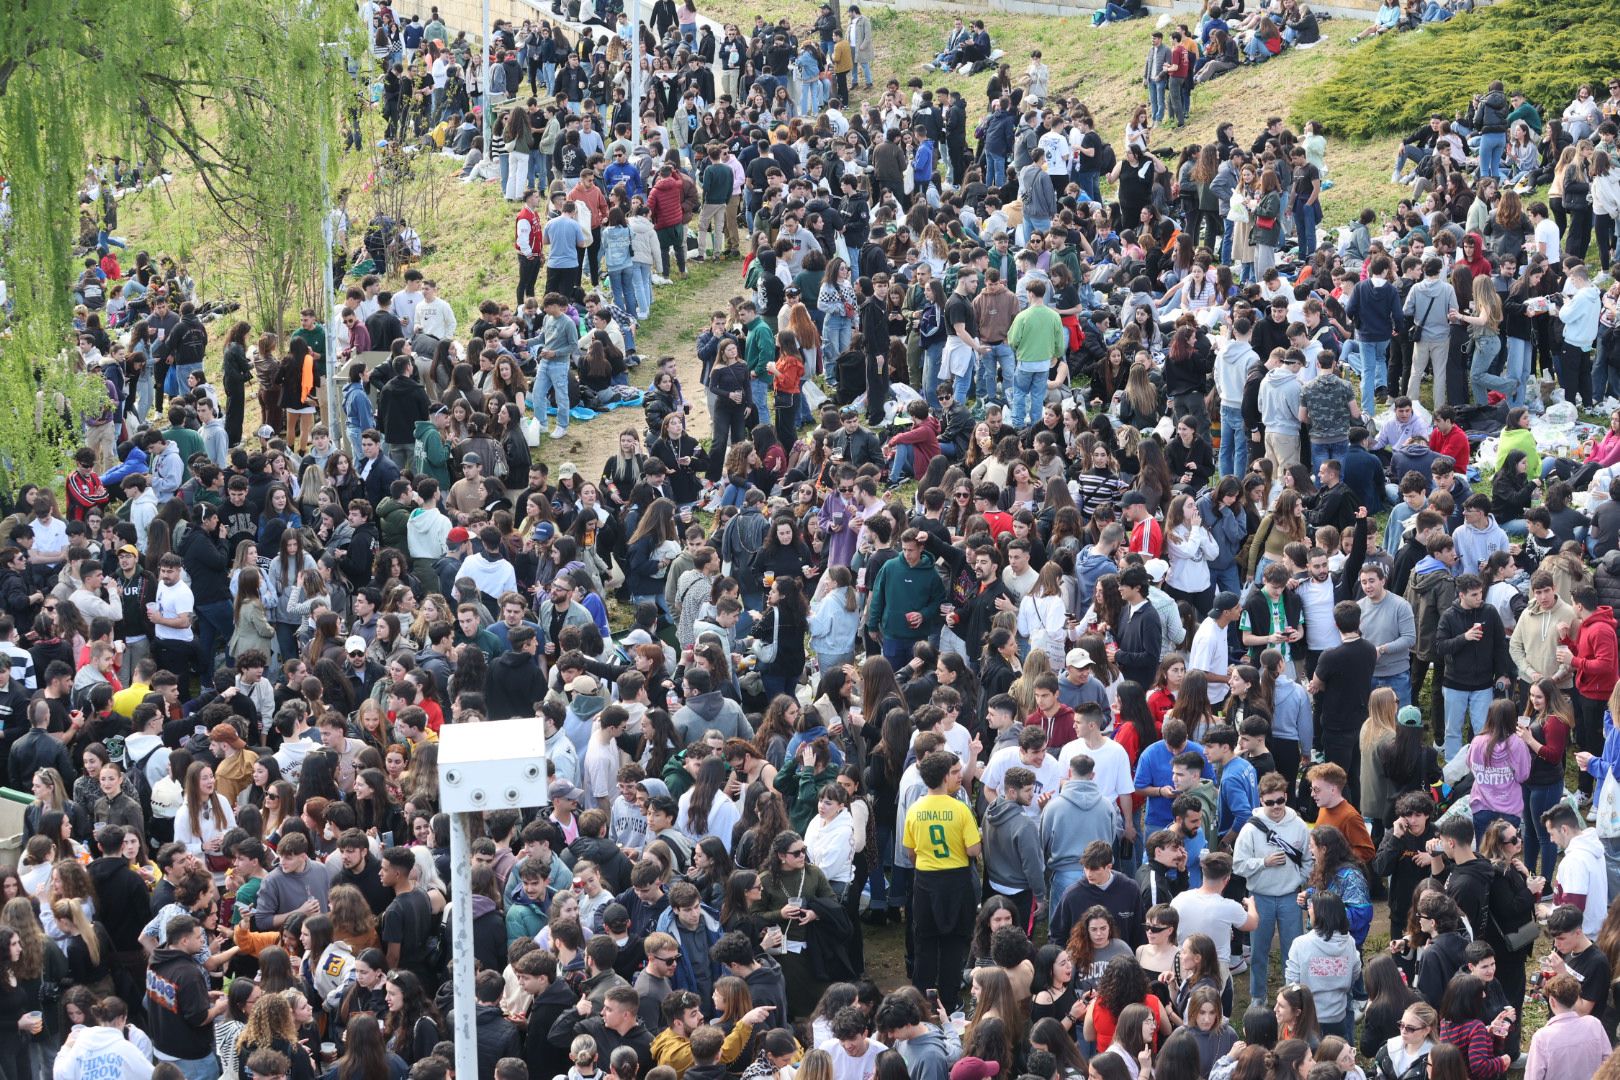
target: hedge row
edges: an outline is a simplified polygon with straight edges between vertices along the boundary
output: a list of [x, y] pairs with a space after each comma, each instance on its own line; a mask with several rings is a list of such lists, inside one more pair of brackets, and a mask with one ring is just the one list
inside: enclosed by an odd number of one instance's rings
[[1590, 82], [1598, 99], [1608, 96], [1604, 80], [1620, 73], [1620, 35], [1617, 31], [1617, 6], [1610, 0], [1504, 0], [1494, 5], [1421, 30], [1382, 35], [1372, 42], [1350, 47], [1332, 77], [1308, 89], [1298, 98], [1293, 117], [1296, 124], [1318, 119], [1333, 136], [1356, 140], [1410, 132], [1437, 110], [1449, 116], [1462, 109], [1493, 79], [1501, 79], [1509, 90], [1520, 89], [1549, 116], [1559, 116], [1581, 82]]

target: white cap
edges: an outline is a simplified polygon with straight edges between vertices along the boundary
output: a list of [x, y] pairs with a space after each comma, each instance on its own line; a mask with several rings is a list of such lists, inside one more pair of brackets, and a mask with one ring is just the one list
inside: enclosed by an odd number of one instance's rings
[[364, 653], [369, 648], [363, 637], [354, 634], [346, 639], [344, 648], [346, 654], [351, 654], [357, 652]]
[[1094, 662], [1088, 651], [1082, 648], [1073, 648], [1067, 652], [1065, 662], [1067, 667], [1082, 669], [1093, 667]]
[[1144, 570], [1155, 583], [1162, 583], [1168, 574], [1169, 567], [1167, 561], [1160, 559], [1149, 559], [1144, 564]]

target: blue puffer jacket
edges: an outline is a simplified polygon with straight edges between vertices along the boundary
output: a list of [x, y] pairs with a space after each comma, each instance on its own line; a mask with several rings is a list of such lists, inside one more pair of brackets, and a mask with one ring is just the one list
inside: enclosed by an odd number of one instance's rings
[[1202, 520], [1217, 544], [1219, 552], [1217, 557], [1209, 561], [1209, 570], [1216, 571], [1228, 569], [1235, 564], [1240, 549], [1247, 536], [1246, 521], [1232, 508], [1221, 507], [1217, 509], [1212, 495], [1205, 495], [1197, 504]]

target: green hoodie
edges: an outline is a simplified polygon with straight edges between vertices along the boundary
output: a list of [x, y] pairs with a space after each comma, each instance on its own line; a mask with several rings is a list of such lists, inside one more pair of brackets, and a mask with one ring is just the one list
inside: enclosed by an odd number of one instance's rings
[[401, 551], [405, 550], [407, 527], [411, 508], [400, 502], [390, 495], [382, 499], [376, 508], [376, 513], [382, 546], [386, 548], [395, 548]]
[[414, 443], [413, 470], [431, 476], [439, 482], [442, 491], [447, 494], [452, 482], [448, 467], [450, 455], [442, 437], [431, 420], [417, 420], [414, 426]]
[[[915, 567], [910, 566], [902, 555], [887, 560], [876, 574], [868, 606], [867, 627], [895, 640], [914, 641], [927, 637], [942, 625], [938, 606], [948, 597], [932, 557], [924, 551]], [[904, 616], [913, 610], [924, 616], [919, 626], [911, 627]]]
[[748, 325], [745, 350], [745, 359], [752, 376], [757, 379], [768, 378], [767, 365], [776, 360], [777, 352], [775, 336], [763, 317], [758, 316]]

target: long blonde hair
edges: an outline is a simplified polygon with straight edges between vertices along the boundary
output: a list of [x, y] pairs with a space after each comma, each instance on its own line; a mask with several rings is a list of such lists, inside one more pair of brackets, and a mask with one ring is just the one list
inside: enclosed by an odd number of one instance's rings
[[50, 908], [58, 924], [71, 927], [84, 944], [92, 966], [99, 966], [101, 958], [100, 942], [93, 923], [87, 915], [80, 901], [72, 898], [63, 898], [55, 901]]
[[1149, 379], [1147, 366], [1139, 363], [1132, 363], [1128, 375], [1125, 390], [1125, 397], [1137, 414], [1146, 416], [1158, 411], [1158, 394]]
[[1485, 328], [1494, 334], [1500, 325], [1503, 313], [1500, 298], [1490, 277], [1482, 275], [1475, 278], [1472, 285], [1472, 296], [1475, 310], [1474, 314], [1485, 318]]
[[1368, 702], [1368, 715], [1360, 733], [1360, 751], [1363, 760], [1369, 760], [1381, 740], [1396, 733], [1396, 720], [1398, 700], [1394, 691], [1387, 687], [1379, 687], [1373, 690]]

